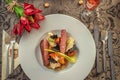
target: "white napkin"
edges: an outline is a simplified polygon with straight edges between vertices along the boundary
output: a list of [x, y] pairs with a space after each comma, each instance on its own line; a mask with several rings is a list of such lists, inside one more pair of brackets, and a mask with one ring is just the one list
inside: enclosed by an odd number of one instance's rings
[[[1, 80], [5, 80], [6, 78], [6, 61], [7, 55], [6, 52], [7, 54], [5, 44], [5, 40], [8, 39], [10, 40], [10, 36], [7, 32], [3, 30], [2, 35], [2, 75]], [[18, 44], [16, 41], [14, 51], [15, 55], [14, 60], [14, 69], [19, 65], [18, 56], [19, 56], [18, 53]], [[9, 74], [11, 74], [11, 65], [10, 67], [11, 63], [11, 51], [12, 47], [10, 44], [9, 51]]]

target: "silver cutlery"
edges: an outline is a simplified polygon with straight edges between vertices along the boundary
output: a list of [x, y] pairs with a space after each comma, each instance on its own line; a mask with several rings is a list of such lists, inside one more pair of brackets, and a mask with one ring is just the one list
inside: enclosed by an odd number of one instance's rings
[[98, 45], [99, 41], [99, 26], [96, 24], [95, 23], [94, 30], [94, 38], [96, 46], [96, 56], [97, 54], [96, 59], [96, 69], [97, 73], [100, 73], [100, 69], [99, 56], [99, 49]]
[[12, 51], [11, 58], [11, 74], [13, 72], [14, 68], [14, 46], [16, 41], [15, 40], [15, 36], [12, 36], [11, 39], [11, 43], [12, 49], [11, 53]]
[[108, 31], [106, 30], [102, 30], [101, 33], [101, 40], [103, 44], [103, 71], [106, 72], [107, 71], [106, 68], [106, 52], [105, 48], [106, 46], [106, 42], [108, 38]]
[[114, 68], [113, 57], [113, 53], [112, 40], [112, 33], [113, 32], [109, 31], [108, 36], [108, 51], [110, 59], [110, 63], [111, 73], [111, 80], [115, 80], [115, 78], [114, 71], [115, 73]]

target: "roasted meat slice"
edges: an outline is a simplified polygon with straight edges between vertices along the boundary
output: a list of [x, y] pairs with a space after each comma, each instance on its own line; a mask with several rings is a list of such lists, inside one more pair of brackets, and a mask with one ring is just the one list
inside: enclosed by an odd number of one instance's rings
[[66, 30], [62, 29], [64, 30], [61, 30], [61, 34], [60, 47], [60, 52], [65, 53], [66, 49], [66, 44], [67, 38], [67, 34]]
[[45, 39], [43, 39], [40, 44], [40, 47], [42, 56], [43, 62], [45, 66], [49, 65], [49, 59], [48, 61], [49, 58], [48, 51], [45, 51], [45, 49], [48, 49], [48, 45], [49, 45], [47, 40]]

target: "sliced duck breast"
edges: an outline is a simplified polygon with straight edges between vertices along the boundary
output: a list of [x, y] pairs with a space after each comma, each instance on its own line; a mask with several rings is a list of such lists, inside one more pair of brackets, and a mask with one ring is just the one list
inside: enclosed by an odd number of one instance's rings
[[48, 44], [49, 46], [47, 39], [43, 39], [40, 44], [40, 46], [42, 57], [44, 65], [47, 66], [49, 63], [49, 59], [48, 61], [49, 58], [48, 51], [45, 51], [45, 49], [48, 49]]
[[60, 52], [65, 53], [66, 49], [67, 36], [67, 33], [65, 29], [63, 29], [62, 31], [61, 29], [61, 33], [60, 46]]

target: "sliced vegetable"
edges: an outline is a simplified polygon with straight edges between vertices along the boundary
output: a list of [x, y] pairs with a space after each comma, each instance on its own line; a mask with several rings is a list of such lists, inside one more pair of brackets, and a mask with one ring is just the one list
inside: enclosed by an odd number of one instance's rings
[[49, 45], [52, 47], [55, 47], [56, 45], [55, 40], [51, 38], [48, 38]]
[[49, 37], [48, 40], [48, 41], [53, 42], [54, 42], [54, 39], [53, 39]]
[[54, 35], [51, 31], [50, 33], [49, 31], [48, 36], [53, 36]]
[[70, 52], [75, 51], [73, 50], [78, 50], [76, 46], [77, 45], [73, 45], [73, 47], [68, 50], [67, 53]]
[[66, 64], [65, 58], [64, 57], [60, 57], [58, 61], [60, 63], [64, 65], [65, 64]]
[[59, 37], [55, 39], [55, 43], [59, 44], [60, 42], [60, 38]]
[[59, 52], [60, 51], [60, 47], [58, 43], [55, 47], [52, 47], [52, 50]]
[[58, 59], [59, 59], [57, 54], [53, 53], [50, 53], [49, 56], [55, 60], [58, 61]]
[[59, 63], [54, 63], [50, 62], [50, 67], [53, 69], [60, 67], [62, 65]]
[[55, 35], [49, 36], [53, 39], [55, 39], [59, 36]]
[[60, 55], [70, 62], [73, 63], [77, 62], [76, 61], [76, 56], [70, 57], [63, 53], [54, 51], [55, 50], [45, 49], [46, 51], [55, 53]]
[[49, 61], [53, 63], [57, 63], [57, 61], [50, 57], [49, 56]]
[[75, 42], [75, 40], [71, 37], [69, 37], [67, 41], [67, 45], [66, 52], [74, 46]]
[[68, 56], [72, 57], [70, 56], [75, 56], [76, 52], [76, 50], [75, 50], [71, 52], [66, 53], [68, 54]]

